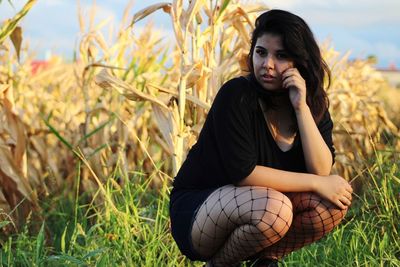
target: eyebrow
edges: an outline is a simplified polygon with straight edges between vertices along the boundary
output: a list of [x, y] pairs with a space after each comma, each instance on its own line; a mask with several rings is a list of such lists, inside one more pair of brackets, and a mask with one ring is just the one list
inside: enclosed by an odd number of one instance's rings
[[[287, 50], [283, 49], [280, 49], [275, 52], [282, 53], [287, 53]], [[260, 49], [267, 50], [265, 47], [261, 46], [257, 46], [259, 45], [255, 46], [255, 48]]]

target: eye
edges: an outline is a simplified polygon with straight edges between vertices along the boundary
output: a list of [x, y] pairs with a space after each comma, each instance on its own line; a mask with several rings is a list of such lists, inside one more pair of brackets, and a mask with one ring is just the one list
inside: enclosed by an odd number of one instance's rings
[[266, 50], [262, 49], [256, 49], [255, 51], [258, 55], [263, 56], [267, 54]]
[[277, 53], [277, 58], [280, 59], [288, 59], [289, 58], [288, 54], [282, 52], [278, 52], [280, 53]]

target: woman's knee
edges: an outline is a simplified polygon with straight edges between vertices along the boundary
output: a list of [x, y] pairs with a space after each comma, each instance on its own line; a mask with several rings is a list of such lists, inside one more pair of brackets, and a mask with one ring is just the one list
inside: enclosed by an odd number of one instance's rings
[[[347, 213], [347, 209], [343, 210], [338, 207], [329, 201], [322, 198], [318, 195], [313, 193], [303, 193], [300, 202], [294, 198], [292, 198], [295, 209], [295, 213], [302, 219], [297, 222], [301, 224], [300, 227], [305, 230], [316, 232], [323, 232], [324, 234], [330, 232], [334, 227], [340, 223]], [[300, 210], [296, 210], [297, 207]]]
[[275, 242], [284, 236], [289, 229], [292, 222], [293, 217], [293, 213], [292, 204], [290, 200], [287, 196], [282, 193], [272, 189], [266, 188], [262, 189], [254, 188], [257, 194], [265, 194], [265, 198], [266, 200], [265, 205], [261, 211], [256, 213], [252, 214], [252, 223], [271, 241]]

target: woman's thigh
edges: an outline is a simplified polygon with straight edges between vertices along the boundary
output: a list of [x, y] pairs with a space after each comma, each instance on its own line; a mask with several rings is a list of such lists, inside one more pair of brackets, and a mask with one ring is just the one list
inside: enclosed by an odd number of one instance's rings
[[252, 186], [236, 187], [232, 185], [228, 185], [215, 190], [200, 207], [196, 215], [192, 228], [191, 236], [193, 245], [196, 251], [203, 255], [208, 256], [213, 255], [224, 243], [232, 232], [238, 227], [245, 224], [250, 224], [256, 226], [263, 234], [267, 238], [269, 243], [278, 241], [286, 232], [290, 226], [293, 216], [291, 203], [287, 196], [275, 190], [268, 188]]
[[213, 191], [218, 188], [209, 188], [211, 189], [199, 190], [177, 190], [173, 189], [171, 192], [170, 201], [170, 221], [171, 233], [179, 248], [182, 253], [192, 260], [202, 260], [202, 257], [194, 252], [192, 247], [191, 236], [191, 229], [196, 212], [196, 211]]

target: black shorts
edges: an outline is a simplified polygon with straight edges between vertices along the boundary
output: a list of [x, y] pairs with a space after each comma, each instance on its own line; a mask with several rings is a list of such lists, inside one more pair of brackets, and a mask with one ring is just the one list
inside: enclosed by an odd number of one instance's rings
[[170, 197], [170, 207], [171, 231], [172, 235], [180, 250], [183, 254], [193, 261], [206, 261], [206, 259], [196, 253], [193, 248], [191, 237], [191, 232], [193, 223], [198, 210], [202, 204], [212, 192], [216, 190], [217, 188], [198, 190], [183, 190], [181, 189], [177, 190], [173, 187]]

